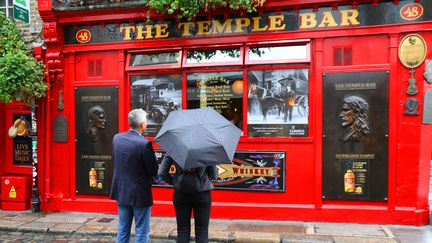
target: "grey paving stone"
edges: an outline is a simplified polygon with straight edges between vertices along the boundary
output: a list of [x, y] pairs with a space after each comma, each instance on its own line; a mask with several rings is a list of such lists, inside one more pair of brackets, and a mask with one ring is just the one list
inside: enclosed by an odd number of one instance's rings
[[399, 243], [432, 243], [432, 238], [427, 236], [421, 235], [420, 236], [416, 235], [401, 235], [397, 237]]
[[334, 243], [334, 241], [332, 237], [331, 236], [311, 235], [295, 235], [292, 234], [288, 235], [281, 235], [281, 242], [284, 243]]
[[88, 217], [81, 217], [69, 215], [61, 214], [47, 214], [49, 215], [45, 215], [45, 216], [35, 220], [36, 222], [55, 223], [85, 223], [90, 220], [89, 219]]
[[394, 235], [418, 235], [420, 234], [428, 236], [432, 238], [432, 226], [428, 225], [429, 226], [418, 226], [420, 227], [412, 226], [396, 226], [392, 225], [394, 226], [389, 226]]
[[91, 225], [84, 225], [80, 227], [75, 231], [79, 234], [97, 234], [101, 231], [102, 231], [104, 227], [103, 226]]
[[266, 232], [287, 233], [297, 233], [295, 234], [305, 233], [305, 229], [303, 225], [304, 224], [298, 225], [285, 225], [268, 223], [267, 225], [254, 224], [248, 223], [244, 224], [234, 223], [229, 225], [227, 229], [228, 231], [243, 232]]
[[0, 220], [0, 229], [17, 230], [18, 226], [25, 224], [27, 222], [16, 221], [4, 220]]
[[3, 220], [20, 221], [33, 221], [41, 217], [41, 214], [39, 213], [24, 212], [20, 213], [12, 213], [4, 215], [1, 219]]
[[250, 232], [235, 232], [234, 235], [234, 242], [237, 243], [279, 243], [280, 241], [280, 234], [274, 233], [251, 232]]
[[56, 224], [54, 223], [53, 223], [35, 222], [32, 222], [24, 224], [18, 226], [18, 230], [23, 231], [30, 231], [43, 232], [47, 232], [49, 228], [53, 227]]
[[75, 232], [78, 228], [82, 226], [81, 224], [57, 224], [52, 227], [49, 228], [49, 232], [58, 233], [71, 233]]
[[337, 243], [397, 243], [397, 240], [393, 238], [389, 238], [369, 237], [363, 237], [343, 236], [333, 236], [334, 242]]
[[387, 236], [383, 229], [382, 229], [380, 225], [373, 225], [351, 224], [342, 224], [322, 223], [314, 223], [315, 229], [316, 234], [323, 235], [347, 236], [376, 236], [385, 237]]

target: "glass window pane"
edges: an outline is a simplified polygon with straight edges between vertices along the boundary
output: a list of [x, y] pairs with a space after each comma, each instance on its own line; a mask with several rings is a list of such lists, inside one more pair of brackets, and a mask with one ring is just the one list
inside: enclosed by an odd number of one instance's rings
[[13, 18], [13, 9], [12, 8], [8, 8], [8, 16], [9, 18]]
[[255, 47], [249, 49], [249, 61], [253, 61], [276, 60], [299, 59], [303, 59], [307, 58], [307, 45], [299, 45], [295, 46], [290, 46], [268, 47]]
[[171, 52], [167, 53], [159, 53], [139, 54], [135, 54], [131, 56], [130, 66], [151, 66], [158, 65], [171, 64], [175, 64], [179, 63], [179, 52]]
[[145, 136], [156, 136], [165, 120], [171, 111], [181, 109], [182, 103], [182, 80], [180, 74], [171, 74], [169, 75], [155, 75], [135, 76], [131, 76], [130, 83], [131, 101], [130, 99], [131, 109], [136, 109], [140, 108], [147, 112], [148, 126], [145, 132]]
[[2, 7], [6, 6], [6, 0], [0, 0], [0, 7]]
[[6, 15], [6, 9], [2, 8], [0, 8], [0, 12], [1, 12]]
[[248, 128], [249, 137], [304, 137], [308, 136], [308, 69], [283, 69], [281, 70], [272, 70], [248, 71]]
[[9, 8], [11, 6], [13, 6], [13, 0], [8, 0], [8, 4]]
[[192, 64], [201, 63], [214, 63], [233, 62], [240, 61], [240, 48], [233, 48], [235, 49], [213, 50], [195, 50], [197, 51], [192, 50], [188, 51], [186, 63]]
[[243, 72], [239, 71], [234, 72], [192, 73], [187, 75], [187, 109], [212, 107], [233, 123], [233, 124], [242, 129], [243, 115], [242, 113], [243, 109]]

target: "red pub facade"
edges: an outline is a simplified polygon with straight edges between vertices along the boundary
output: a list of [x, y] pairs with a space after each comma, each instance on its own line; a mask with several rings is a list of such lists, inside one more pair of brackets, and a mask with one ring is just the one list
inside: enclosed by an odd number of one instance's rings
[[[111, 140], [115, 133], [128, 130], [127, 113], [132, 109], [141, 108], [148, 113], [149, 125], [145, 135], [153, 140], [168, 115], [172, 110], [212, 107], [243, 131], [233, 163], [219, 166], [219, 177], [214, 183], [212, 217], [217, 218], [407, 224], [420, 225], [429, 223], [429, 173], [432, 150], [432, 69], [431, 58], [432, 1], [330, 1], [267, 1], [257, 13], [222, 11], [203, 13], [192, 20], [183, 20], [150, 12], [137, 2], [111, 3], [38, 0], [39, 11], [44, 23], [45, 48], [35, 48], [35, 55], [46, 63], [50, 89], [37, 106], [38, 136], [37, 173], [32, 173], [31, 161], [22, 156], [29, 147], [25, 135], [10, 138], [6, 129], [22, 120], [29, 121], [30, 111], [18, 103], [0, 105], [0, 113], [5, 117], [0, 134], [2, 145], [0, 149], [0, 175], [28, 176], [37, 175], [41, 209], [45, 211], [75, 211], [116, 213], [116, 204], [108, 196], [112, 173]], [[155, 177], [153, 191], [155, 203], [151, 213], [155, 216], [173, 216], [172, 187]], [[157, 156], [160, 160], [164, 153], [154, 142]]]

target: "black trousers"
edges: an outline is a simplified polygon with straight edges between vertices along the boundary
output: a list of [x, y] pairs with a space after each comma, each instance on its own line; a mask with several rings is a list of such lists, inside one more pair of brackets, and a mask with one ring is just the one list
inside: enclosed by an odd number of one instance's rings
[[177, 243], [189, 243], [190, 239], [191, 223], [191, 216], [193, 211], [195, 223], [195, 243], [208, 243], [208, 233], [210, 213], [211, 201], [211, 191], [206, 191], [199, 193], [195, 194], [191, 194], [178, 191], [174, 189], [174, 194], [173, 201], [176, 213], [177, 227], [177, 235], [178, 233]]

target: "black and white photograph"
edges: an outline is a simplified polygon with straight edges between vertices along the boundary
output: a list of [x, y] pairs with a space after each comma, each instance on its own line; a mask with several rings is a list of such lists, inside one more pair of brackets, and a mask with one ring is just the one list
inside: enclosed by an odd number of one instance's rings
[[248, 71], [248, 128], [249, 136], [258, 137], [286, 137], [307, 136], [308, 116], [308, 69], [288, 69], [284, 70], [270, 70]]
[[131, 110], [140, 108], [147, 112], [147, 116], [148, 126], [145, 132], [144, 136], [156, 136], [162, 125], [171, 111], [177, 110], [181, 109], [182, 105], [181, 74], [170, 74], [168, 75], [157, 75], [135, 76], [131, 76]]

